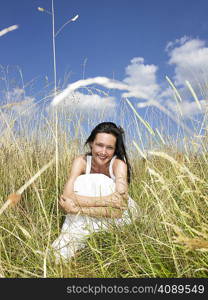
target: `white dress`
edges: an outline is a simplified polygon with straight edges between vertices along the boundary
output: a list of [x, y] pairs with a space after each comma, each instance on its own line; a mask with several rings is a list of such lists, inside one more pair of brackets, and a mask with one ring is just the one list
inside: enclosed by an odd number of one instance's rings
[[[90, 234], [102, 230], [109, 230], [112, 225], [118, 226], [131, 223], [134, 219], [138, 218], [138, 207], [135, 201], [128, 197], [128, 208], [124, 212], [121, 218], [114, 219], [108, 218], [98, 218], [81, 215], [77, 214], [67, 214], [60, 233], [59, 237], [52, 243], [52, 247], [57, 260], [61, 258], [65, 259], [69, 259], [75, 255], [76, 251], [86, 246], [86, 241]], [[97, 173], [90, 174], [92, 156], [87, 156], [87, 161], [86, 174], [78, 176], [74, 184], [74, 192], [77, 194], [87, 196], [103, 196], [111, 194], [115, 191], [115, 177], [112, 170], [113, 161], [115, 160], [116, 156], [113, 157], [110, 163], [109, 169], [109, 173], [111, 178], [103, 174]]]

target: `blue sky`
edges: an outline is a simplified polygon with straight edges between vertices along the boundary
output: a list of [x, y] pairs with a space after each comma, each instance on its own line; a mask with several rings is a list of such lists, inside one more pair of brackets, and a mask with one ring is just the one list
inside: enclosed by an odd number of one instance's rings
[[[78, 14], [79, 18], [65, 26], [55, 40], [56, 46], [57, 82], [60, 92], [69, 86], [58, 105], [70, 109], [75, 108], [81, 111], [96, 109], [109, 108], [109, 112], [119, 109], [120, 99], [127, 97], [142, 117], [146, 118], [148, 114], [147, 107], [166, 108], [173, 116], [181, 114], [184, 121], [189, 122], [205, 109], [207, 95], [205, 89], [208, 72], [208, 48], [207, 44], [208, 22], [207, 16], [208, 6], [207, 0], [116, 0], [97, 1], [93, 0], [54, 0], [56, 32], [66, 22]], [[52, 90], [53, 84], [52, 18], [50, 14], [39, 11], [37, 7], [42, 7], [51, 13], [51, 0], [9, 0], [1, 2], [0, 21], [0, 30], [16, 24], [19, 28], [0, 37], [1, 48], [0, 64], [6, 71], [9, 83], [6, 88], [10, 96], [7, 101], [14, 101], [15, 97], [22, 100], [27, 99], [30, 103], [39, 100]], [[84, 87], [90, 87], [93, 85], [98, 88], [107, 90], [109, 95], [91, 92], [86, 94]], [[175, 85], [182, 98], [182, 103], [166, 80], [167, 75]], [[197, 93], [200, 103], [196, 102], [187, 86], [187, 80]], [[1, 80], [0, 85], [1, 91], [5, 89], [5, 81]], [[74, 103], [76, 97], [80, 100]]]

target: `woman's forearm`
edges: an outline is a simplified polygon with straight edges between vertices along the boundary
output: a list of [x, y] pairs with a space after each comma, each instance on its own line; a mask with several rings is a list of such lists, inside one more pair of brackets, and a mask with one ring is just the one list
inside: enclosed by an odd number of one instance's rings
[[103, 207], [82, 207], [80, 208], [78, 213], [79, 213], [82, 215], [86, 215], [92, 217], [96, 217], [101, 218], [99, 217], [114, 218], [121, 218], [123, 213], [123, 210], [115, 208]]
[[126, 202], [126, 194], [125, 196], [118, 193], [113, 193], [109, 195], [105, 196], [99, 196], [95, 197], [78, 195], [74, 193], [73, 192], [70, 196], [70, 199], [72, 199], [78, 207], [102, 207], [119, 208], [124, 209], [127, 207]]

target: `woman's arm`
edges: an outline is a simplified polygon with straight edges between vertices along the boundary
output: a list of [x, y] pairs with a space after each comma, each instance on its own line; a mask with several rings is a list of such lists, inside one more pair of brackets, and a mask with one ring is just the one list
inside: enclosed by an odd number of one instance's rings
[[125, 209], [126, 205], [122, 197], [123, 196], [118, 193], [113, 193], [107, 196], [91, 197], [78, 195], [74, 193], [74, 183], [77, 177], [82, 174], [84, 173], [86, 167], [86, 163], [83, 157], [84, 156], [77, 156], [79, 157], [75, 158], [72, 164], [70, 176], [64, 187], [63, 194], [61, 197], [63, 201], [59, 201], [61, 208], [62, 206], [67, 213], [67, 207], [68, 205], [70, 211], [71, 200], [72, 201], [77, 205], [75, 206], [80, 207], [103, 207], [118, 208]]
[[71, 204], [76, 205], [77, 214], [78, 213], [86, 214], [95, 217], [121, 217], [122, 213], [127, 207], [128, 194], [127, 171], [127, 167], [125, 163], [120, 160], [116, 160], [113, 170], [116, 178], [116, 192], [113, 193], [107, 196], [98, 197], [94, 197], [82, 196], [72, 193], [67, 197], [63, 193], [62, 197], [62, 206], [66, 212], [75, 213], [71, 209]]
[[123, 211], [124, 209], [105, 207], [82, 207], [76, 206], [73, 200], [70, 200], [68, 197], [68, 201], [67, 203], [64, 197], [61, 197], [59, 201], [59, 202], [61, 206], [65, 211], [65, 212], [73, 214], [87, 215], [91, 217], [96, 217], [101, 218], [99, 217], [114, 218], [121, 218], [123, 213]]
[[77, 177], [84, 173], [86, 165], [86, 163], [82, 155], [75, 158], [72, 164], [71, 170], [69, 178], [64, 187], [63, 194], [65, 197], [69, 197], [70, 199], [70, 195], [74, 193], [74, 183]]
[[95, 197], [91, 196], [86, 196], [78, 195], [74, 193], [71, 193], [67, 198], [64, 193], [61, 197], [66, 201], [66, 204], [68, 201], [72, 201], [79, 207], [104, 207], [119, 208], [124, 209], [126, 208], [126, 204], [124, 200], [125, 196], [124, 194], [121, 194], [117, 192], [115, 192], [106, 196], [99, 196]]
[[119, 159], [116, 159], [113, 166], [113, 170], [115, 177], [116, 188], [116, 192], [120, 194], [125, 204], [127, 205], [128, 197], [128, 189], [127, 170], [127, 164], [123, 161]]
[[92, 217], [98, 218], [102, 217], [111, 218], [121, 218], [123, 213], [123, 210], [121, 209], [106, 207], [80, 207], [78, 213], [80, 213], [82, 215], [86, 215]]
[[[115, 178], [116, 188], [115, 192], [109, 195], [105, 196], [93, 197], [77, 195], [78, 194], [72, 193], [69, 197], [69, 198], [74, 200], [77, 206], [84, 207], [105, 207], [124, 208], [127, 206], [128, 194], [127, 170], [127, 166], [126, 163], [119, 159], [116, 159], [113, 166], [113, 171], [115, 175]], [[64, 193], [63, 196], [65, 196]]]

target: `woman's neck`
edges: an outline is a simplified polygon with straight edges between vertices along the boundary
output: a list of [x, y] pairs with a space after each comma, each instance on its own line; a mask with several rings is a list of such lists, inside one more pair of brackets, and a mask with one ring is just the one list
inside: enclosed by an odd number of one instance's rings
[[104, 174], [108, 176], [110, 176], [109, 172], [109, 168], [110, 162], [109, 160], [105, 165], [99, 165], [94, 159], [92, 155], [91, 169], [91, 173], [100, 173]]

